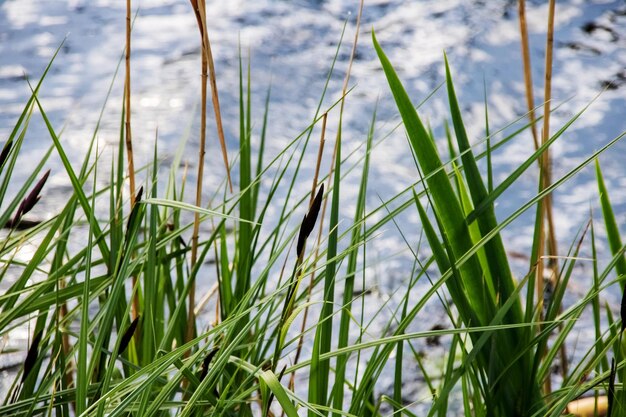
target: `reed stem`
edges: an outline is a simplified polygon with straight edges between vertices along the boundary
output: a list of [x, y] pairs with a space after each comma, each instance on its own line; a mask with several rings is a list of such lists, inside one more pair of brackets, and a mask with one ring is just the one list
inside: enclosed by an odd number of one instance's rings
[[[198, 159], [198, 166], [196, 184], [196, 191], [195, 206], [202, 207], [202, 197], [205, 149], [206, 145], [206, 120], [207, 98], [208, 61], [205, 44], [206, 40], [205, 28], [203, 24], [206, 20], [202, 15], [205, 11], [204, 0], [192, 0], [191, 2], [195, 12], [199, 27], [202, 47], [201, 50], [201, 108], [200, 131]], [[188, 311], [186, 335], [185, 340], [188, 341], [193, 338], [195, 330], [195, 283], [193, 283], [190, 288], [188, 296]], [[200, 221], [200, 215], [197, 211], [194, 215], [194, 220], [191, 247], [191, 266], [194, 267], [197, 261], [198, 244]]]
[[535, 108], [534, 101], [533, 92], [532, 69], [530, 57], [528, 34], [525, 9], [525, 0], [518, 0], [518, 12], [520, 29], [522, 53], [526, 98], [529, 118], [531, 125], [531, 130], [534, 142], [535, 149], [539, 148], [539, 143], [536, 124]]
[[[542, 134], [542, 145], [550, 139], [551, 90], [553, 62], [554, 26], [556, 0], [550, 0], [549, 5], [548, 27], [546, 45], [545, 72], [544, 97], [544, 114]], [[558, 272], [558, 250], [557, 241], [555, 235], [555, 228], [553, 216], [553, 203], [552, 194], [548, 194], [545, 199], [545, 208], [549, 234], [547, 251], [549, 256], [548, 261], [553, 284], [556, 284], [556, 275]], [[543, 190], [552, 184], [551, 161], [549, 149], [546, 149], [541, 161], [543, 165], [544, 176], [543, 177], [544, 181]], [[561, 366], [561, 372], [564, 379], [568, 373], [568, 362], [566, 349], [566, 345], [562, 344], [560, 348]], [[562, 323], [560, 327], [562, 330]]]
[[[127, 154], [130, 195], [130, 206], [131, 212], [134, 207], [136, 192], [134, 160], [131, 125], [131, 78], [130, 69], [131, 47], [131, 0], [126, 0], [126, 37], [125, 60], [125, 79], [124, 88], [125, 110], [125, 139]], [[137, 317], [139, 309], [139, 302], [138, 295], [135, 291], [132, 302], [132, 316], [133, 320]], [[133, 276], [131, 281], [134, 288], [137, 284], [137, 277]]]

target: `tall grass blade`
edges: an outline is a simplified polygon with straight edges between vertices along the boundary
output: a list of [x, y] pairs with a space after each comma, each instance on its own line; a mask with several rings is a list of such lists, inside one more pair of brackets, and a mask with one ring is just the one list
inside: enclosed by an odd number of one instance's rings
[[[464, 216], [458, 199], [445, 172], [440, 170], [442, 164], [431, 138], [421, 121], [405, 90], [390, 63], [376, 39], [374, 31], [372, 34], [373, 42], [403, 120], [413, 150], [425, 175], [433, 201], [444, 229], [448, 235], [455, 256], [459, 257], [467, 252], [472, 246], [470, 235], [464, 220]], [[482, 274], [477, 258], [473, 257], [460, 269], [463, 282], [458, 284], [464, 287], [481, 323], [486, 323], [494, 310], [493, 303], [484, 297], [482, 285]]]
[[[349, 345], [350, 323], [352, 319], [352, 304], [354, 296], [354, 284], [357, 266], [358, 250], [361, 245], [365, 246], [362, 241], [362, 227], [355, 227], [352, 232], [344, 285], [343, 294], [342, 307], [339, 328], [339, 334], [337, 346], [339, 350]], [[374, 110], [366, 144], [365, 155], [354, 216], [354, 225], [361, 225], [365, 216], [366, 199], [370, 162], [370, 155], [376, 119], [376, 110]], [[339, 410], [343, 409], [344, 396], [345, 374], [348, 367], [349, 355], [342, 355], [337, 358], [333, 405], [335, 409]], [[402, 346], [401, 342], [398, 346]]]
[[[610, 200], [608, 191], [606, 187], [598, 159], [597, 159], [595, 163], [597, 181], [601, 207], [610, 249], [613, 256], [619, 256], [615, 268], [618, 275], [622, 276], [626, 276], [626, 259], [624, 259], [623, 251], [623, 247], [619, 231]], [[625, 289], [624, 281], [620, 278], [620, 286]]]
[[[332, 315], [337, 267], [336, 257], [337, 253], [339, 209], [341, 166], [341, 133], [339, 130], [335, 146], [334, 174], [331, 209], [330, 216], [327, 260], [324, 272], [324, 283], [323, 302], [313, 344], [313, 348], [311, 368], [311, 376], [309, 386], [309, 401], [316, 405], [325, 406], [327, 402], [328, 388], [330, 376], [330, 363], [328, 359], [321, 359], [322, 354], [330, 353], [333, 330]], [[315, 413], [309, 410], [309, 416], [313, 417]]]
[[[486, 199], [488, 194], [483, 182], [470, 146], [453, 85], [447, 58], [444, 56], [446, 72], [446, 82], [451, 113], [459, 150], [462, 156], [463, 167], [473, 204], [476, 205], [481, 203]], [[515, 285], [510, 270], [507, 257], [500, 235], [498, 234], [485, 245], [485, 251], [490, 254], [487, 258], [490, 276], [496, 291], [496, 297], [502, 300], [508, 299], [513, 292]], [[482, 213], [477, 220], [481, 235], [486, 235], [497, 226], [493, 205], [489, 205]], [[521, 306], [517, 302], [510, 311], [507, 322], [515, 323], [522, 321]]]
[[[74, 191], [84, 212], [88, 218], [92, 218], [90, 216], [92, 209], [82, 188], [82, 186], [61, 144], [59, 139], [54, 130], [37, 96], [35, 96], [35, 101], [40, 111], [55, 147], [62, 161], [64, 167], [70, 179]], [[100, 238], [103, 234], [101, 229], [97, 222], [98, 221], [93, 221], [92, 226], [97, 237], [96, 241], [104, 259], [107, 259], [109, 254], [109, 249], [104, 239]]]

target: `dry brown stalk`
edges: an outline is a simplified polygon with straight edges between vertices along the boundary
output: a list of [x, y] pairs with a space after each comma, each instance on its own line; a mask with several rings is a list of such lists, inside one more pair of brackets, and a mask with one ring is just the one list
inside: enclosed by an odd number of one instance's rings
[[[535, 150], [539, 148], [539, 144], [535, 121], [532, 76], [527, 26], [525, 8], [525, 0], [518, 0], [518, 14], [519, 18], [524, 74], [526, 98]], [[536, 256], [538, 260], [535, 271], [536, 281], [536, 288], [539, 316], [540, 314], [540, 321], [543, 314], [543, 294], [544, 290], [543, 271], [543, 262], [541, 258], [544, 252], [544, 230], [543, 223], [544, 209], [539, 212], [541, 226], [539, 231], [538, 244]], [[539, 164], [540, 170], [542, 165], [540, 160]]]
[[[548, 27], [546, 45], [544, 97], [544, 114], [542, 134], [542, 144], [546, 143], [550, 136], [551, 89], [552, 80], [554, 29], [555, 10], [556, 0], [550, 0], [549, 5]], [[548, 224], [548, 244], [547, 251], [550, 256], [548, 264], [549, 265], [553, 283], [555, 282], [554, 278], [558, 272], [558, 249], [555, 234], [555, 229], [553, 217], [552, 201], [552, 196], [550, 193], [545, 199], [545, 203], [544, 207]], [[545, 189], [551, 185], [551, 160], [548, 148], [542, 156], [542, 165], [544, 183], [542, 188]], [[561, 366], [561, 371], [564, 378], [568, 374], [568, 363], [565, 343], [560, 346]]]
[[[538, 303], [538, 308], [541, 320], [543, 316], [544, 292], [544, 258], [548, 259], [550, 282], [554, 287], [556, 283], [556, 274], [558, 270], [558, 251], [553, 218], [552, 195], [548, 194], [542, 201], [542, 209], [539, 214], [540, 220], [539, 241], [536, 256], [538, 260], [536, 272], [536, 279]], [[543, 126], [541, 134], [541, 145], [545, 144], [549, 138], [549, 130], [552, 74], [554, 31], [555, 1], [550, 0], [549, 8], [544, 75], [544, 111]], [[525, 9], [525, 0], [518, 0], [518, 8], [522, 46], [522, 53], [526, 93], [526, 98], [535, 148], [539, 147], [535, 122], [534, 105], [531, 69]], [[549, 151], [547, 148], [538, 161], [541, 172], [541, 188], [545, 189], [551, 185], [551, 164]], [[567, 357], [564, 344], [560, 352], [563, 376], [567, 374]], [[544, 387], [546, 392], [551, 392], [550, 381], [548, 377]], [[546, 221], [547, 223], [547, 249], [545, 243], [546, 239]]]
[[[518, 8], [522, 46], [522, 54], [524, 71], [526, 98], [528, 111], [535, 148], [539, 148], [539, 141], [537, 137], [536, 120], [533, 93], [532, 77], [525, 9], [525, 0], [518, 0]], [[552, 210], [552, 195], [547, 195], [543, 201], [544, 209], [541, 214], [542, 218], [540, 234], [540, 241], [537, 256], [539, 260], [545, 253], [545, 235], [544, 220], [548, 221], [548, 244], [547, 248], [549, 263], [553, 273], [557, 271], [558, 267], [556, 261], [558, 254]], [[549, 18], [548, 29], [548, 45], [546, 53], [546, 70], [546, 90], [548, 94], [544, 103], [544, 112], [548, 115], [544, 117], [544, 127], [542, 131], [542, 145], [549, 137], [549, 108], [552, 65], [553, 26], [554, 14], [554, 8]], [[543, 189], [551, 183], [550, 158], [547, 149], [538, 162], [543, 174], [542, 183]], [[542, 304], [543, 290], [543, 265], [537, 265], [537, 288], [538, 300]]]
[[199, 301], [197, 306], [196, 306], [194, 314], [197, 316], [200, 312], [206, 305], [212, 296], [216, 293], [217, 293], [218, 288], [218, 284], [216, 281], [211, 287]]
[[[232, 193], [232, 185], [221, 116], [215, 72], [208, 32], [206, 16], [206, 5], [205, 0], [190, 0], [196, 17], [201, 39], [202, 74], [201, 79], [201, 125], [198, 170], [196, 193], [196, 205], [200, 207], [202, 203], [202, 183], [204, 168], [204, 162], [206, 139], [207, 80], [210, 76], [211, 91], [218, 136], [220, 143], [224, 163], [226, 170], [229, 187]], [[194, 305], [195, 301], [195, 282], [191, 287], [189, 295], [188, 325], [186, 335], [186, 340], [190, 340], [193, 336], [195, 325]], [[197, 260], [198, 242], [200, 216], [198, 212], [194, 216], [194, 225], [192, 239], [191, 264], [193, 268]]]
[[206, 58], [208, 62], [209, 70], [208, 76], [211, 87], [212, 99], [217, 129], [218, 137], [220, 144], [223, 160], [225, 167], [229, 186], [231, 193], [233, 191], [224, 133], [221, 114], [214, 64], [208, 32], [208, 27], [206, 19], [206, 4], [205, 0], [190, 0], [194, 10], [199, 27], [202, 40], [202, 45], [203, 53], [206, 53]]
[[[549, 6], [548, 27], [546, 46], [545, 68], [544, 101], [544, 114], [542, 134], [542, 145], [546, 143], [550, 136], [551, 89], [552, 78], [554, 31], [555, 0], [550, 0]], [[543, 188], [547, 188], [551, 183], [551, 163], [549, 149], [546, 149], [541, 158], [542, 169], [544, 173], [544, 183]], [[552, 215], [552, 199], [550, 194], [545, 202], [546, 215], [550, 233], [554, 233], [554, 225]], [[557, 256], [557, 252], [556, 239], [552, 235], [549, 237], [548, 250], [549, 255]], [[551, 263], [552, 267], [556, 266], [555, 263]], [[553, 268], [553, 274], [557, 270]], [[553, 261], [557, 258], [551, 258]]]
[[134, 204], [135, 194], [135, 181], [134, 162], [132, 142], [131, 123], [131, 81], [130, 68], [131, 46], [131, 0], [127, 0], [126, 21], [126, 39], [125, 62], [125, 83], [124, 87], [125, 93], [125, 135], [127, 151], [129, 178], [130, 181], [131, 209]]
[[313, 202], [317, 188], [320, 168], [323, 155], [323, 151], [325, 143], [325, 135], [327, 120], [328, 113], [324, 113], [322, 120], [322, 128], [316, 164], [314, 175], [309, 203], [309, 209]]
[[525, 5], [525, 0], [518, 0], [518, 10], [520, 30], [522, 51], [522, 55], [524, 71], [524, 75], [526, 98], [528, 111], [535, 148], [536, 150], [539, 146], [539, 142], [536, 125], [535, 122], [536, 120], [534, 108], [533, 87], [531, 65], [529, 47], [528, 33], [526, 20]]
[[[201, 42], [203, 46], [201, 50], [201, 116], [200, 137], [196, 186], [196, 196], [195, 203], [198, 207], [202, 206], [202, 189], [206, 140], [206, 119], [207, 97], [207, 81], [208, 63], [204, 44], [205, 40], [203, 22], [205, 20], [200, 17], [200, 13], [206, 9], [200, 5], [205, 1], [191, 0], [198, 23], [201, 37]], [[195, 326], [195, 284], [193, 284], [190, 289], [188, 296], [188, 313], [186, 334], [185, 341], [193, 339]], [[198, 242], [200, 221], [200, 214], [196, 212], [194, 215], [194, 223], [191, 246], [191, 266], [195, 266], [197, 259]]]
[[[134, 208], [136, 191], [133, 149], [132, 143], [131, 120], [131, 81], [130, 68], [131, 46], [131, 0], [126, 0], [126, 39], [125, 62], [125, 80], [124, 87], [125, 115], [125, 141], [127, 153], [128, 169], [130, 193], [130, 209]], [[139, 308], [139, 302], [138, 295], [135, 293], [132, 300], [132, 316], [133, 320], [137, 317]], [[137, 284], [137, 277], [133, 276], [131, 281], [134, 288]]]

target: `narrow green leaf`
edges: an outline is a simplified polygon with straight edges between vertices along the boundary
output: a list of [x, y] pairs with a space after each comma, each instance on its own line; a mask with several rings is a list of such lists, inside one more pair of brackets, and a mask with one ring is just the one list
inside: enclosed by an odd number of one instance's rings
[[[372, 31], [373, 42], [398, 108], [402, 117], [413, 151], [425, 176], [437, 216], [446, 234], [455, 257], [459, 258], [467, 252], [473, 245], [460, 203], [445, 172], [441, 170], [442, 164], [433, 141], [421, 121], [394, 69], [376, 39], [374, 31]], [[484, 296], [482, 283], [483, 275], [480, 266], [476, 257], [472, 256], [459, 268], [460, 274], [452, 279], [462, 279], [468, 298], [472, 303], [472, 307], [481, 323], [487, 323], [493, 315], [495, 308], [493, 301]]]
[[[606, 187], [599, 162], [596, 158], [595, 164], [598, 187], [598, 189], [600, 196], [600, 201], [610, 249], [613, 256], [617, 256], [619, 252], [621, 254], [615, 266], [616, 273], [621, 276], [626, 276], [626, 259], [624, 258], [623, 251], [624, 251], [620, 234], [610, 200], [608, 191]], [[625, 285], [623, 280], [620, 280], [620, 286], [624, 289]]]
[[282, 408], [288, 417], [299, 417], [296, 409], [292, 403], [287, 393], [287, 392], [277, 379], [275, 374], [269, 370], [265, 371], [262, 371], [259, 376], [271, 391], [279, 402]]

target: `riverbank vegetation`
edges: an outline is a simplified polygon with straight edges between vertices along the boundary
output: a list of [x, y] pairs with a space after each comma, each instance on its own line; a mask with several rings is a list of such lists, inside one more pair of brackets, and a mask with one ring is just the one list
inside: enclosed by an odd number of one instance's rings
[[[13, 380], [0, 407], [1, 416], [214, 416], [355, 416], [416, 415], [416, 407], [426, 405], [429, 415], [504, 416], [623, 415], [626, 402], [623, 335], [626, 307], [603, 303], [602, 293], [624, 287], [624, 246], [610, 201], [608, 190], [597, 158], [624, 137], [623, 131], [562, 176], [552, 179], [548, 150], [585, 111], [584, 107], [562, 126], [550, 128], [550, 58], [546, 59], [546, 87], [540, 107], [534, 104], [529, 61], [526, 68], [528, 113], [518, 119], [519, 129], [497, 130], [489, 124], [487, 97], [485, 101], [485, 138], [468, 138], [448, 61], [442, 55], [451, 126], [446, 138], [436, 138], [420, 114], [423, 103], [409, 96], [373, 30], [371, 39], [406, 132], [406, 150], [415, 157], [415, 181], [376, 207], [366, 205], [371, 157], [377, 150], [376, 114], [368, 115], [372, 124], [359, 152], [347, 152], [342, 145], [342, 115], [351, 93], [349, 65], [341, 92], [323, 91], [310, 124], [277, 155], [264, 154], [271, 91], [263, 109], [252, 108], [250, 66], [239, 59], [239, 148], [226, 153], [203, 0], [192, 1], [200, 30], [202, 82], [198, 183], [188, 183], [182, 158], [186, 139], [173, 160], [164, 163], [155, 144], [152, 163], [137, 169], [145, 180], [136, 182], [132, 158], [129, 75], [127, 71], [121, 112], [119, 144], [110, 165], [104, 166], [97, 128], [82, 162], [68, 160], [60, 131], [52, 124], [38, 95], [55, 60], [43, 72], [0, 154], [0, 222], [5, 229], [0, 241], [0, 278], [8, 290], [0, 295], [0, 334], [5, 338], [16, 329], [26, 329], [30, 336], [21, 362], [4, 372]], [[404, 233], [397, 220], [408, 212], [420, 218], [422, 240], [405, 242], [415, 260], [395, 294], [398, 304], [381, 304], [371, 316], [365, 276], [376, 261], [368, 257], [367, 246], [386, 227]], [[588, 220], [568, 249], [557, 252], [550, 195], [584, 169], [595, 169], [603, 224]], [[46, 160], [56, 153], [73, 188], [61, 210], [43, 222], [29, 222], [27, 214], [46, 193]], [[525, 275], [515, 278], [500, 232], [527, 211], [535, 212], [533, 245]], [[31, 119], [43, 118], [52, 144], [44, 158], [33, 165], [32, 175], [12, 194], [8, 192], [14, 166], [24, 160], [22, 148]], [[206, 191], [202, 184], [208, 96], [212, 101], [225, 171], [222, 187]], [[497, 219], [493, 205], [529, 170], [538, 170], [537, 192], [504, 219]], [[534, 136], [536, 150], [503, 180], [497, 183], [492, 174], [499, 148]], [[571, 358], [566, 351], [579, 317], [591, 316], [593, 338], [584, 352]], [[572, 305], [563, 306], [571, 277], [581, 261], [587, 265], [590, 284]], [[409, 331], [416, 321], [432, 321], [426, 306], [436, 300], [450, 322], [424, 331]], [[352, 220], [342, 219], [345, 175], [359, 172], [361, 185], [350, 203]], [[417, 342], [446, 344], [440, 367], [429, 366]], [[597, 227], [606, 228], [611, 261], [600, 262]], [[313, 177], [302, 173], [303, 156], [318, 154]], [[329, 113], [339, 115], [335, 138], [325, 137]], [[412, 383], [426, 386], [429, 396], [417, 398]], [[264, 124], [253, 126], [252, 112], [262, 112]], [[370, 325], [377, 316], [388, 316], [381, 329]], [[590, 406], [590, 415], [577, 411], [583, 397]], [[444, 156], [436, 145], [447, 138], [448, 154]], [[332, 155], [329, 169], [322, 167], [322, 155]], [[548, 26], [548, 52], [551, 46], [553, 11]], [[25, 260], [21, 253], [30, 242], [34, 248]], [[130, 65], [130, 41], [127, 37], [126, 72]], [[337, 98], [331, 106], [322, 106], [328, 94]], [[350, 56], [356, 55], [358, 29]]]

